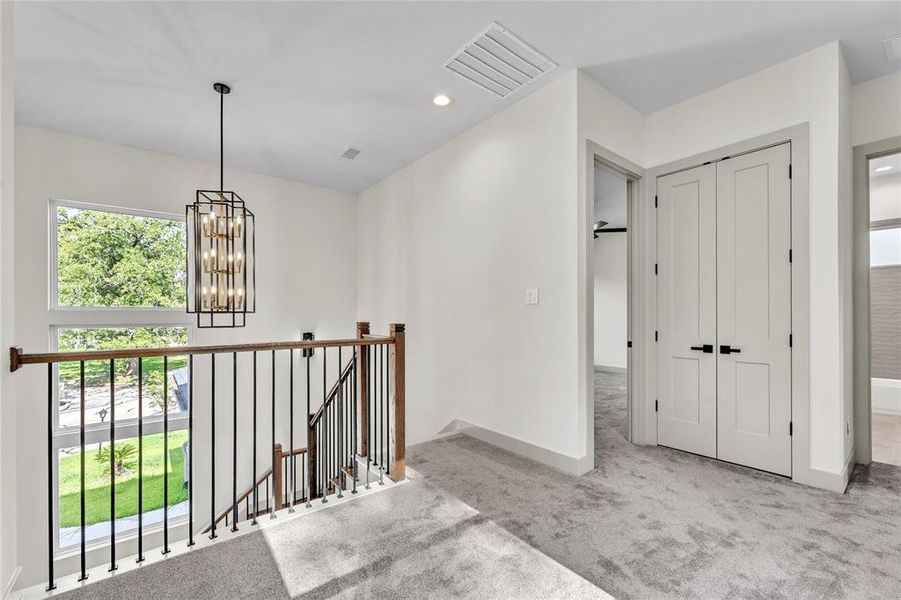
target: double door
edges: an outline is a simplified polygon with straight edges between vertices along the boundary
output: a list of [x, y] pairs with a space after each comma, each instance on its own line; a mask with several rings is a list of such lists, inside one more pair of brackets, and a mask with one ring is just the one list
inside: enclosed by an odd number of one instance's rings
[[781, 474], [791, 476], [791, 266], [790, 261], [791, 219], [790, 146], [785, 144], [659, 177], [657, 184], [658, 384], [658, 444]]

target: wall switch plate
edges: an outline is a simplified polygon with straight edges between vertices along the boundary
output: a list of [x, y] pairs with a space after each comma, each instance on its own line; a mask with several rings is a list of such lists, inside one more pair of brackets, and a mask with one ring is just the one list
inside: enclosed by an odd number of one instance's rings
[[539, 289], [526, 289], [525, 294], [525, 305], [539, 305]]

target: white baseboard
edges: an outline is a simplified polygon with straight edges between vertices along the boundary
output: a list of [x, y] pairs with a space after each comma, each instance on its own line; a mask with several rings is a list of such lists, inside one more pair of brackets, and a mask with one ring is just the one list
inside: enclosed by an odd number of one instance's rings
[[557, 452], [495, 431], [480, 427], [459, 419], [455, 419], [439, 432], [438, 437], [444, 437], [458, 433], [461, 433], [514, 453], [537, 461], [568, 474], [580, 476], [594, 469], [594, 463], [593, 456], [576, 457]]
[[891, 414], [901, 414], [901, 380], [878, 378], [871, 378], [871, 400], [872, 412], [876, 413]]
[[803, 476], [793, 477], [793, 481], [806, 485], [835, 492], [842, 493], [846, 491], [851, 475], [856, 464], [855, 456], [856, 452], [856, 448], [852, 448], [841, 471], [837, 473], [812, 468], [807, 470]]
[[622, 367], [603, 365], [597, 365], [597, 364], [593, 366], [595, 371], [608, 372], [612, 373], [625, 374], [627, 373], [627, 367]]
[[8, 598], [11, 594], [17, 580], [22, 570], [22, 566], [18, 565], [13, 571], [8, 581], [4, 587], [0, 596], [4, 600]]

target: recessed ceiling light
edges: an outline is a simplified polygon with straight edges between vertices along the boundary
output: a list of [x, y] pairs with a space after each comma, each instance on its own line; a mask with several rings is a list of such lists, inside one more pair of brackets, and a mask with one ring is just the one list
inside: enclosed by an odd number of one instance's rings
[[885, 165], [874, 169], [874, 172], [883, 172], [888, 171], [893, 169], [893, 166], [889, 165]]
[[448, 96], [443, 94], [438, 94], [433, 99], [433, 103], [438, 106], [444, 107], [450, 104], [451, 100]]

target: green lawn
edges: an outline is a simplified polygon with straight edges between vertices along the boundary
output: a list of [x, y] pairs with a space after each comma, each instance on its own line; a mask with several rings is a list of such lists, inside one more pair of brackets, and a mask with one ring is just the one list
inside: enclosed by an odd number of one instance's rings
[[[143, 436], [143, 508], [145, 512], [163, 507], [163, 433]], [[86, 450], [85, 464], [86, 504], [86, 525], [110, 519], [110, 479], [102, 474], [102, 465], [95, 460], [97, 449]], [[59, 513], [60, 527], [80, 526], [80, 456], [74, 455], [59, 459]], [[169, 433], [169, 463], [168, 467], [169, 505], [176, 504], [187, 500], [189, 492], [183, 486], [183, 468], [184, 458], [181, 446], [187, 439], [187, 430]], [[135, 453], [135, 468], [125, 474], [116, 476], [116, 518], [135, 515], [138, 511], [137, 453]], [[131, 442], [137, 449], [137, 438], [117, 441], [117, 445]]]
[[[109, 382], [109, 363], [105, 361], [86, 361], [85, 366], [85, 379], [88, 384], [104, 384]], [[76, 362], [64, 362], [59, 364], [59, 376], [60, 380], [70, 385], [78, 385], [80, 380], [80, 364]], [[154, 374], [163, 374], [163, 357], [148, 357], [142, 360], [142, 366], [146, 384], [149, 376], [152, 380]], [[117, 364], [117, 385], [132, 383], [136, 385], [137, 381], [137, 374], [124, 375], [125, 361], [119, 360]], [[187, 358], [183, 356], [169, 357], [168, 364], [169, 372], [187, 365]], [[172, 387], [171, 378], [168, 383], [170, 391]]]

